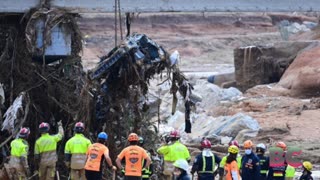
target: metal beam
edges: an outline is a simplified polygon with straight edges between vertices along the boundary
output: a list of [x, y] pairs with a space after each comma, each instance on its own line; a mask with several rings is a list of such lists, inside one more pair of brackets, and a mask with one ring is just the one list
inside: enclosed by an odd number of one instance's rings
[[[290, 12], [297, 11], [301, 12], [312, 11], [320, 12], [320, 4], [319, 0], [120, 0], [122, 12]], [[52, 7], [60, 7], [68, 9], [72, 12], [79, 13], [88, 13], [95, 12], [108, 13], [114, 11], [114, 0], [51, 0]], [[22, 13], [28, 11], [29, 9], [37, 6], [40, 0], [0, 0], [0, 12]]]

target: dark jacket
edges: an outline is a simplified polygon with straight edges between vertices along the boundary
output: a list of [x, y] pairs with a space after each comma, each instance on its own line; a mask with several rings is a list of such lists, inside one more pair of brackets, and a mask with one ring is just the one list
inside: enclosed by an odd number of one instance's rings
[[258, 155], [260, 166], [260, 180], [266, 180], [267, 178], [267, 174], [269, 167], [269, 157], [265, 156], [262, 154], [258, 154], [257, 157]]
[[285, 178], [287, 165], [285, 162], [285, 165], [276, 167], [269, 167], [267, 180], [285, 180]]
[[[214, 177], [214, 172], [213, 165], [218, 166], [219, 166], [221, 159], [221, 158], [214, 154], [214, 156], [212, 157], [204, 157], [202, 153], [200, 153], [200, 154], [196, 156], [192, 167], [191, 173], [197, 172], [199, 180], [212, 180]], [[205, 159], [205, 163], [204, 162]], [[205, 165], [205, 168], [204, 166]]]
[[184, 171], [180, 174], [181, 175], [177, 177], [177, 180], [191, 180], [191, 179], [187, 173], [188, 172]]
[[299, 179], [300, 180], [313, 180], [313, 177], [311, 175], [312, 173], [308, 171], [307, 171], [303, 172], [303, 173]]
[[259, 159], [253, 152], [249, 155], [245, 155], [242, 157], [241, 170], [241, 176], [242, 180], [258, 180], [260, 176], [260, 168]]

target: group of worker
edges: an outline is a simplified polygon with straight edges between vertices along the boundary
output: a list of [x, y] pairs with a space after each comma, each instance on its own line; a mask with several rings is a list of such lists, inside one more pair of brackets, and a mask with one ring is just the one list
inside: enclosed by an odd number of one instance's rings
[[[117, 157], [116, 162], [117, 167], [113, 165], [109, 153], [109, 149], [105, 144], [108, 138], [107, 133], [103, 132], [99, 133], [94, 144], [83, 135], [86, 126], [81, 122], [77, 122], [74, 127], [75, 135], [66, 142], [65, 149], [65, 164], [70, 170], [69, 178], [77, 180], [97, 180], [102, 179], [103, 164], [104, 160], [112, 171], [116, 171], [117, 168], [123, 172], [125, 180], [145, 180], [149, 179], [151, 172], [150, 167], [151, 161], [150, 154], [142, 147], [143, 143], [143, 138], [134, 133], [129, 134], [128, 138], [129, 146], [123, 149]], [[208, 139], [204, 138], [201, 142], [201, 153], [196, 156], [191, 169], [192, 179], [196, 172], [199, 180], [213, 180], [218, 173], [220, 179], [233, 180], [285, 180], [285, 178], [293, 178], [295, 173], [295, 169], [287, 164], [273, 167], [269, 165], [269, 158], [265, 156], [266, 148], [265, 144], [257, 144], [255, 154], [253, 141], [248, 140], [244, 142], [243, 146], [245, 153], [242, 157], [239, 154], [239, 145], [237, 141], [230, 141], [228, 149], [228, 154], [222, 158], [219, 157], [211, 151], [211, 143]], [[30, 178], [38, 174], [40, 180], [52, 180], [56, 177], [57, 147], [57, 143], [62, 140], [64, 133], [61, 121], [58, 124], [58, 134], [53, 135], [49, 135], [50, 125], [44, 122], [39, 125], [39, 129], [41, 136], [36, 140], [34, 149], [35, 167], [38, 171], [31, 175], [27, 157], [28, 157], [29, 146], [27, 140], [30, 133], [29, 129], [24, 127], [20, 131], [17, 138], [11, 142], [11, 154], [9, 163], [11, 174], [10, 179], [16, 179], [21, 180]], [[179, 180], [190, 180], [189, 173], [189, 163], [191, 158], [187, 147], [180, 142], [180, 135], [178, 131], [173, 130], [162, 145], [157, 151], [164, 158], [163, 171], [164, 178], [168, 180], [176, 179]], [[312, 180], [311, 172], [312, 164], [306, 160], [303, 164], [303, 173], [299, 180]], [[282, 148], [285, 153], [287, 146], [283, 142], [279, 142], [275, 146]], [[123, 159], [125, 165], [123, 168]]]
[[[23, 127], [20, 131], [17, 138], [11, 142], [11, 154], [9, 162], [10, 172], [9, 179], [20, 180], [25, 180], [38, 175], [40, 180], [53, 180], [56, 175], [56, 163], [58, 159], [56, 149], [57, 151], [57, 143], [62, 140], [64, 133], [61, 121], [57, 123], [59, 128], [58, 134], [52, 135], [49, 134], [50, 127], [49, 124], [44, 122], [39, 125], [39, 129], [41, 136], [36, 140], [34, 149], [35, 165], [36, 172], [32, 175], [28, 164], [28, 156], [29, 146], [27, 139], [30, 133], [29, 128]], [[105, 144], [108, 138], [107, 132], [100, 132], [97, 137], [96, 143], [93, 143], [83, 135], [85, 128], [84, 124], [81, 122], [77, 122], [74, 127], [75, 135], [66, 142], [65, 149], [65, 164], [70, 170], [69, 180], [98, 180], [102, 179], [103, 173], [103, 167], [104, 159], [107, 163], [107, 166], [113, 171], [117, 170], [116, 166], [113, 165], [109, 153], [109, 149]], [[149, 169], [151, 161], [150, 156], [145, 149], [142, 148], [143, 142], [143, 138], [134, 133], [128, 135], [129, 146], [122, 150], [115, 161], [117, 166], [124, 174], [124, 180], [141, 180], [141, 178], [148, 179], [148, 175], [151, 175]], [[125, 160], [125, 168], [122, 164], [122, 160]]]
[[[271, 166], [269, 159], [265, 154], [267, 149], [265, 145], [261, 143], [256, 146], [254, 151], [254, 145], [252, 141], [248, 140], [244, 142], [243, 147], [245, 153], [242, 157], [239, 153], [239, 144], [236, 140], [230, 141], [227, 155], [222, 158], [219, 157], [211, 151], [211, 142], [204, 137], [201, 142], [201, 152], [195, 158], [191, 170], [192, 180], [196, 172], [199, 180], [213, 180], [218, 173], [219, 175], [219, 179], [232, 180], [284, 180], [293, 179], [295, 174], [295, 168], [284, 162], [284, 165], [280, 166]], [[171, 180], [174, 175], [176, 180], [189, 180], [191, 179], [188, 174], [190, 157], [188, 149], [182, 144], [179, 141], [180, 136], [178, 131], [172, 131], [166, 143], [158, 149], [158, 153], [164, 155], [164, 169], [163, 174], [166, 175], [165, 179]], [[312, 165], [309, 161], [302, 162], [303, 171], [300, 180], [311, 180], [313, 179], [311, 175]], [[286, 144], [283, 142], [277, 142], [276, 147], [281, 148], [285, 155], [287, 148]]]

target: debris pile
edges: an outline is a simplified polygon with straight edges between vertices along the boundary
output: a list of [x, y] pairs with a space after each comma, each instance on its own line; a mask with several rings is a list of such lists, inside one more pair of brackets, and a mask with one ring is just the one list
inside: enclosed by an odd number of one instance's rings
[[[134, 132], [138, 132], [142, 135], [146, 135], [151, 126], [157, 122], [150, 122], [146, 115], [149, 108], [147, 95], [148, 91], [149, 81], [158, 74], [166, 73], [167, 77], [161, 84], [169, 80], [171, 84], [170, 94], [173, 93], [173, 102], [172, 113], [175, 113], [177, 104], [177, 91], [183, 96], [186, 111], [185, 112], [185, 132], [191, 133], [190, 113], [190, 109], [194, 104], [189, 98], [193, 87], [179, 70], [177, 63], [179, 60], [179, 55], [176, 51], [170, 56], [163, 48], [144, 34], [133, 34], [125, 39], [122, 44], [115, 48], [107, 55], [102, 57], [98, 66], [89, 73], [90, 79], [94, 81], [97, 87], [95, 94], [97, 94], [96, 103], [96, 122], [95, 130], [100, 129], [97, 127], [106, 127], [106, 131], [116, 136], [110, 138], [110, 142], [117, 142], [123, 145], [129, 132], [123, 131], [123, 129], [129, 130]], [[148, 138], [151, 142], [156, 139]]]

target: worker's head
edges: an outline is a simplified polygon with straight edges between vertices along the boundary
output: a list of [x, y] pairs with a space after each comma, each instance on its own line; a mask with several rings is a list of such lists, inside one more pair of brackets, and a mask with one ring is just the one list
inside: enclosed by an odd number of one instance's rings
[[245, 150], [245, 154], [248, 155], [250, 155], [252, 153], [253, 147], [253, 142], [250, 140], [246, 140], [243, 145]]
[[27, 139], [30, 134], [30, 129], [26, 127], [25, 127], [21, 128], [21, 130], [19, 132], [18, 137], [20, 138]]
[[235, 160], [236, 160], [238, 152], [239, 152], [239, 148], [237, 146], [233, 145], [232, 145], [228, 147], [228, 151], [229, 155], [227, 157], [227, 161], [225, 162], [230, 163]]
[[130, 133], [128, 137], [129, 144], [132, 145], [137, 145], [139, 140], [139, 136], [135, 133]]
[[312, 163], [308, 161], [304, 161], [303, 164], [303, 169], [307, 171], [311, 172], [311, 171], [313, 167]]
[[100, 132], [98, 135], [97, 140], [98, 142], [103, 144], [104, 143], [107, 141], [108, 137], [107, 133], [103, 132]]
[[39, 125], [39, 129], [40, 133], [48, 133], [50, 129], [50, 125], [48, 123], [44, 122], [43, 122]]
[[204, 138], [201, 142], [201, 148], [204, 149], [210, 149], [212, 145], [211, 144], [211, 143], [208, 139]]
[[138, 145], [142, 147], [143, 147], [144, 143], [144, 140], [142, 136], [139, 136], [139, 138]]
[[280, 141], [276, 143], [276, 147], [278, 147], [282, 149], [284, 151], [286, 151], [287, 147], [285, 143], [281, 141]]
[[256, 153], [259, 154], [264, 154], [266, 150], [266, 148], [265, 144], [261, 143], [259, 143], [256, 147]]
[[229, 146], [234, 145], [238, 147], [239, 148], [240, 147], [238, 141], [237, 140], [233, 140], [229, 142]]
[[175, 176], [179, 176], [180, 174], [188, 172], [189, 168], [188, 162], [184, 159], [179, 159], [175, 161], [173, 165], [174, 165], [175, 169], [174, 167], [174, 174]]
[[76, 133], [83, 133], [85, 128], [84, 123], [80, 122], [77, 122], [74, 127], [75, 134]]
[[173, 130], [172, 132], [171, 130], [169, 137], [170, 135], [170, 140], [172, 141], [176, 141], [180, 139], [180, 135], [179, 131], [175, 130]]

